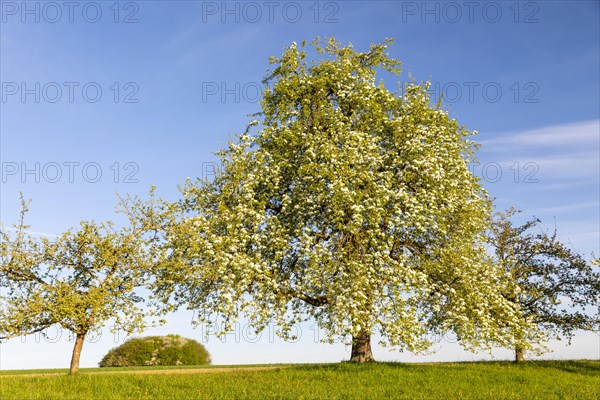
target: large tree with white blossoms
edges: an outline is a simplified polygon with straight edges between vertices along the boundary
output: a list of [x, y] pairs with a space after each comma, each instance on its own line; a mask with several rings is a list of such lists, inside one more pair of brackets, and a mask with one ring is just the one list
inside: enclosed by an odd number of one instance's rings
[[482, 242], [490, 211], [488, 196], [467, 168], [475, 147], [470, 133], [438, 106], [432, 105], [425, 85], [411, 84], [398, 96], [376, 81], [377, 70], [398, 74], [400, 63], [385, 52], [391, 40], [372, 46], [368, 52], [357, 52], [351, 45], [344, 47], [332, 40], [312, 42], [316, 50], [315, 61], [307, 63], [306, 44], [289, 46], [280, 58], [271, 58], [272, 72], [266, 77], [259, 121], [253, 121], [246, 131], [220, 153], [223, 169], [213, 181], [188, 182], [183, 189], [182, 220], [166, 232], [171, 259], [160, 267], [156, 294], [166, 302], [183, 304], [197, 312], [198, 322], [210, 323], [222, 317], [224, 332], [242, 315], [259, 331], [275, 320], [285, 338], [294, 324], [313, 318], [330, 340], [341, 337], [352, 346], [351, 361], [372, 361], [371, 336], [378, 333], [382, 344], [413, 352], [425, 351], [430, 345], [429, 335], [451, 332], [469, 349], [497, 342], [508, 344], [521, 323], [516, 306], [501, 295], [502, 270], [488, 261]]

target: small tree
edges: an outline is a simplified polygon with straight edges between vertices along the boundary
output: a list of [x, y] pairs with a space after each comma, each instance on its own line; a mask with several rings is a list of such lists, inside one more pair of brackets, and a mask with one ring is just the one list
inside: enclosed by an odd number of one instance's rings
[[[69, 230], [53, 240], [46, 238], [37, 239], [28, 234], [24, 219], [28, 205], [22, 200], [21, 218], [13, 234], [3, 227], [0, 232], [2, 239], [0, 247], [0, 279], [3, 289], [0, 295], [0, 340], [40, 332], [55, 324], [71, 332], [76, 336], [70, 366], [70, 374], [78, 372], [81, 352], [86, 335], [90, 332], [101, 327], [110, 320], [115, 320], [112, 329], [122, 329], [129, 332], [145, 327], [144, 317], [148, 312], [141, 306], [144, 301], [138, 290], [146, 283], [147, 273], [154, 259], [150, 250], [153, 238], [146, 235], [153, 227], [148, 219], [130, 216], [131, 225], [117, 231], [111, 223], [82, 222], [78, 230]], [[121, 203], [129, 209], [125, 201]]]
[[[487, 262], [483, 242], [489, 211], [487, 194], [466, 167], [475, 149], [469, 133], [437, 105], [432, 107], [426, 85], [410, 85], [402, 96], [395, 95], [375, 80], [377, 70], [399, 73], [399, 63], [385, 52], [390, 41], [372, 46], [368, 52], [356, 52], [352, 46], [342, 47], [332, 39], [313, 43], [319, 56], [310, 66], [306, 61], [306, 51], [293, 43], [280, 58], [272, 58], [273, 69], [264, 82], [268, 84], [261, 101], [261, 121], [253, 121], [241, 137], [220, 153], [223, 169], [214, 181], [189, 182], [183, 190], [183, 220], [167, 232], [167, 246], [172, 253], [160, 270], [155, 293], [169, 304], [179, 303], [198, 311], [198, 322], [212, 323], [221, 316], [225, 332], [241, 314], [247, 316], [258, 331], [275, 319], [285, 339], [292, 325], [313, 317], [331, 340], [340, 336], [352, 345], [351, 361], [372, 361], [371, 334], [380, 332], [383, 344], [415, 352], [424, 351], [430, 346], [427, 334], [453, 331], [465, 346], [480, 346], [492, 340], [509, 341], [507, 326], [514, 330], [521, 321], [512, 305], [500, 295], [501, 272]], [[250, 132], [255, 125], [261, 128], [255, 135]]]
[[[497, 213], [490, 234], [489, 241], [493, 246], [497, 263], [511, 276], [512, 284], [504, 294], [507, 299], [520, 307], [524, 319], [533, 324], [533, 329], [523, 334], [515, 335], [515, 362], [524, 362], [525, 352], [529, 348], [538, 352], [544, 350], [534, 344], [553, 338], [565, 337], [571, 340], [575, 330], [596, 330], [600, 321], [597, 308], [600, 303], [600, 273], [580, 255], [558, 240], [556, 231], [551, 235], [546, 232], [531, 233], [540, 223], [540, 219], [533, 219], [519, 226], [513, 226], [511, 219], [517, 212], [514, 208], [504, 213]], [[595, 308], [592, 313], [586, 313], [586, 306]]]

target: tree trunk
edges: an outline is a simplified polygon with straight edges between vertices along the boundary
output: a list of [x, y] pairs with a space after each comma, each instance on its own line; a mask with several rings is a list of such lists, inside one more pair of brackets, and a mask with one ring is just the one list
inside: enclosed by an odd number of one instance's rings
[[523, 348], [519, 347], [516, 347], [515, 350], [515, 362], [517, 363], [521, 363], [525, 361], [524, 355], [525, 357], [525, 352]]
[[77, 373], [79, 369], [79, 365], [81, 352], [84, 342], [86, 333], [77, 333], [76, 338], [73, 350], [70, 367], [70, 374], [72, 375]]
[[356, 336], [353, 336], [353, 340], [351, 353], [351, 357], [350, 361], [358, 363], [369, 362], [374, 361], [371, 348], [370, 333], [366, 331], [363, 331]]

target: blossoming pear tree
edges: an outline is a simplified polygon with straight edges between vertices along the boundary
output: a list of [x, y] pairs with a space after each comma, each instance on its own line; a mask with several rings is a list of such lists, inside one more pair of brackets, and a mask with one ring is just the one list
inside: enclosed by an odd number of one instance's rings
[[[75, 337], [70, 366], [70, 374], [78, 373], [81, 352], [86, 336], [112, 321], [111, 330], [121, 329], [129, 333], [143, 329], [147, 323], [144, 317], [151, 315], [151, 310], [144, 305], [143, 288], [148, 281], [152, 265], [157, 260], [155, 251], [152, 219], [153, 211], [147, 207], [152, 201], [146, 202], [125, 198], [122, 203], [124, 212], [128, 213], [130, 224], [119, 231], [112, 223], [81, 222], [79, 229], [71, 229], [53, 238], [37, 238], [29, 233], [24, 218], [29, 206], [23, 201], [20, 222], [11, 230], [4, 227], [0, 230], [0, 283], [2, 287], [0, 294], [0, 340], [41, 332], [52, 326], [57, 326], [71, 332]], [[144, 212], [143, 217], [134, 212]]]
[[410, 84], [402, 94], [391, 93], [376, 77], [376, 72], [398, 74], [400, 63], [385, 52], [392, 40], [371, 46], [369, 51], [359, 52], [350, 45], [344, 47], [334, 40], [314, 40], [315, 59], [309, 64], [306, 43], [290, 45], [279, 58], [270, 58], [272, 68], [265, 80], [267, 87], [262, 96], [260, 118], [219, 154], [223, 167], [215, 180], [188, 181], [182, 189], [181, 222], [168, 228], [166, 245], [170, 250], [169, 261], [162, 264], [155, 294], [168, 304], [182, 304], [198, 312], [198, 323], [211, 323], [222, 317], [224, 334], [240, 316], [246, 317], [258, 331], [275, 321], [283, 338], [289, 337], [292, 325], [312, 318], [327, 335], [325, 340], [344, 339], [351, 347], [351, 362], [372, 361], [371, 336], [377, 333], [382, 345], [413, 352], [427, 351], [431, 343], [430, 334], [452, 333], [467, 349], [485, 347], [490, 343], [512, 343], [512, 333], [524, 326], [517, 307], [502, 296], [503, 271], [488, 260], [483, 239], [490, 211], [490, 199], [467, 167], [475, 148], [470, 132], [429, 99], [426, 84]]
[[523, 318], [534, 325], [522, 336], [516, 337], [514, 349], [516, 362], [524, 362], [526, 351], [539, 354], [546, 350], [543, 341], [565, 337], [570, 342], [576, 330], [598, 330], [600, 326], [600, 317], [598, 310], [600, 303], [600, 272], [598, 268], [598, 258], [588, 262], [581, 255], [559, 240], [556, 231], [552, 234], [542, 231], [532, 234], [532, 229], [539, 228], [540, 219], [532, 219], [521, 225], [514, 225], [512, 220], [519, 211], [512, 208], [503, 213], [497, 212], [489, 233], [489, 242], [493, 249], [496, 263], [507, 271], [510, 277], [510, 283], [505, 289], [504, 296], [521, 308]]

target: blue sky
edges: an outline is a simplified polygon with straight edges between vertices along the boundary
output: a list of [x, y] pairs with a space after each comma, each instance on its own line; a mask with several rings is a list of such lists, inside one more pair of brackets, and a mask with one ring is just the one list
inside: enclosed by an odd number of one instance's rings
[[[471, 129], [479, 131], [479, 165], [473, 168], [501, 209], [513, 206], [523, 210], [523, 217], [539, 216], [547, 229], [558, 228], [560, 237], [586, 256], [599, 253], [600, 50], [599, 5], [598, 1], [476, 2], [470, 7], [463, 2], [358, 1], [260, 2], [143, 1], [135, 2], [75, 2], [71, 11], [61, 2], [1, 2], [0, 76], [2, 82], [0, 158], [2, 163], [1, 220], [6, 225], [17, 220], [19, 191], [33, 199], [28, 219], [33, 231], [55, 235], [84, 219], [114, 219], [115, 193], [145, 194], [150, 185], [157, 185], [159, 194], [174, 201], [178, 186], [188, 177], [200, 177], [219, 149], [251, 120], [247, 115], [259, 110], [255, 91], [268, 67], [267, 57], [279, 54], [294, 41], [332, 36], [361, 50], [390, 36], [397, 39], [389, 53], [404, 63], [401, 77], [382, 76], [391, 90], [413, 77], [418, 81], [431, 80], [434, 97], [446, 91], [445, 105], [454, 117]], [[306, 325], [299, 344], [270, 340], [268, 332], [254, 345], [241, 332], [238, 344], [233, 334], [223, 343], [213, 338], [206, 344], [216, 363], [340, 361], [350, 353], [343, 345], [315, 344], [314, 329]], [[57, 342], [29, 337], [10, 341], [0, 346], [0, 368], [66, 367], [71, 346], [65, 332]], [[600, 339], [592, 333], [579, 333], [570, 348], [564, 342], [552, 343], [550, 357], [600, 357]], [[489, 355], [465, 353], [451, 343], [441, 343], [438, 354], [422, 357], [375, 348], [376, 358], [405, 361], [421, 360], [482, 359]], [[181, 312], [170, 317], [168, 325], [148, 333], [178, 333], [199, 339], [202, 330], [190, 328], [191, 313]], [[85, 345], [81, 366], [94, 366], [108, 349], [119, 343], [106, 331], [97, 343]], [[510, 357], [510, 353], [498, 349], [493, 357]]]

